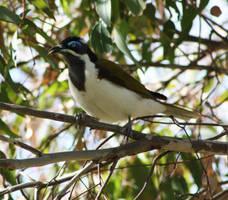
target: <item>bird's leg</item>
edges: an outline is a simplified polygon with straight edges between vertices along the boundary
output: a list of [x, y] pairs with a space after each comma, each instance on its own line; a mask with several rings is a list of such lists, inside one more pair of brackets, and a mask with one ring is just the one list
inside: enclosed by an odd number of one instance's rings
[[123, 129], [126, 134], [127, 132], [127, 134], [124, 138], [124, 143], [128, 143], [129, 138], [131, 134], [132, 128], [132, 124], [131, 117], [128, 117], [128, 121], [127, 124], [124, 125]]
[[83, 112], [80, 113], [78, 113], [75, 115], [75, 119], [76, 123], [78, 123], [80, 127], [81, 125], [80, 126], [81, 122], [85, 119], [85, 113]]

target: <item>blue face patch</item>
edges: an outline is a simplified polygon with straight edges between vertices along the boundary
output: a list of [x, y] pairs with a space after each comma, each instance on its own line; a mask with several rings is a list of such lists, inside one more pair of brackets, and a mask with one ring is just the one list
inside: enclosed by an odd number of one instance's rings
[[78, 41], [71, 41], [66, 44], [70, 47], [74, 47], [72, 48], [76, 47], [81, 48], [82, 47], [82, 43]]

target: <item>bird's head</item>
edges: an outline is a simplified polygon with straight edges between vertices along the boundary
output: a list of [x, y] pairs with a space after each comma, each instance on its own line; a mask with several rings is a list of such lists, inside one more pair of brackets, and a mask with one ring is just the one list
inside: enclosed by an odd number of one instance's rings
[[92, 51], [89, 46], [85, 43], [83, 39], [77, 36], [72, 36], [65, 39], [58, 45], [53, 47], [49, 50], [49, 54], [53, 54], [58, 53], [62, 54], [67, 61], [68, 59], [68, 58], [72, 57], [72, 56], [80, 58], [84, 55], [88, 55], [91, 61], [94, 62], [97, 60], [97, 56]]

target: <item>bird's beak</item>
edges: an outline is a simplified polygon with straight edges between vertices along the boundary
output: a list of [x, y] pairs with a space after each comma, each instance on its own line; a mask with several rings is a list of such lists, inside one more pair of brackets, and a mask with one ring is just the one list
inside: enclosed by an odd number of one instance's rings
[[60, 46], [56, 46], [52, 47], [52, 48], [48, 50], [48, 55], [53, 54], [60, 52], [63, 48]]

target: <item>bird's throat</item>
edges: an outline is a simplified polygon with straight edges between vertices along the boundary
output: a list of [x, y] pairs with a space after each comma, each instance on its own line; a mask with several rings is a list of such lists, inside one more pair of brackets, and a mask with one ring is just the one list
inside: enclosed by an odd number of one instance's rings
[[85, 63], [80, 57], [73, 55], [68, 54], [67, 56], [64, 56], [64, 58], [68, 64], [69, 73], [69, 77], [76, 88], [80, 91], [85, 91]]

